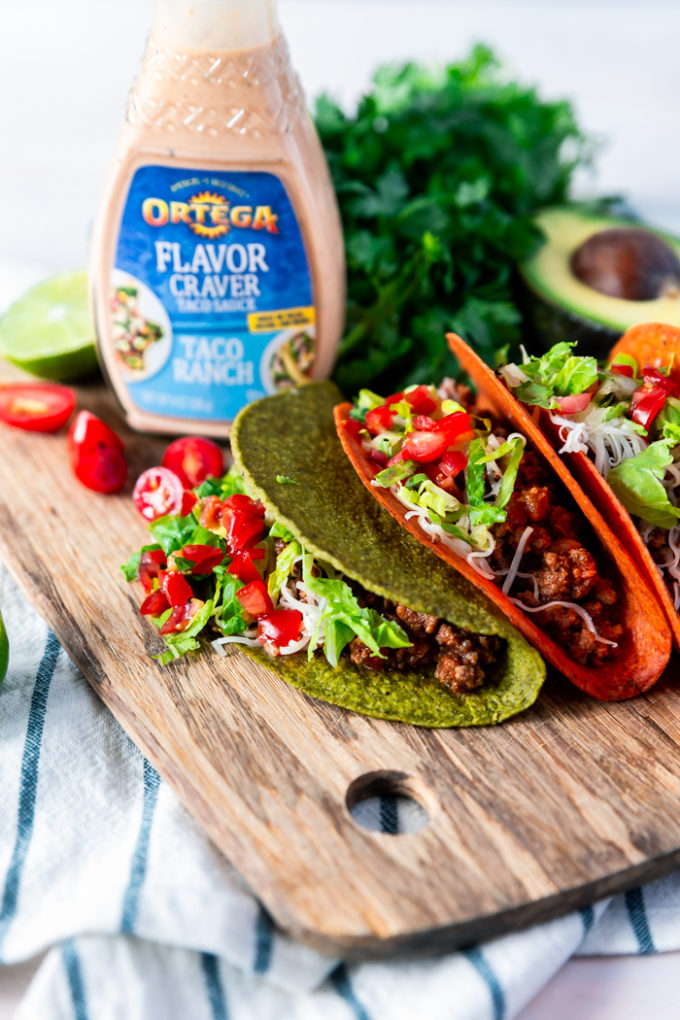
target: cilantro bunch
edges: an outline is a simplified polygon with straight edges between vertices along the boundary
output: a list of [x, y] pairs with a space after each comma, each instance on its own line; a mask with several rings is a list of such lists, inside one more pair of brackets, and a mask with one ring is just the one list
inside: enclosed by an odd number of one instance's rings
[[565, 200], [573, 168], [588, 158], [588, 148], [567, 102], [544, 103], [535, 92], [507, 79], [490, 50], [478, 45], [467, 59], [436, 74], [414, 63], [378, 69], [371, 89], [360, 101], [355, 114], [349, 116], [326, 94], [317, 99], [315, 117], [339, 201], [344, 230], [348, 269], [347, 327], [334, 376], [342, 390], [354, 392], [364, 385], [386, 391], [453, 373], [456, 365], [445, 344], [445, 331], [458, 331], [491, 364], [498, 349], [519, 339], [520, 314], [513, 300], [513, 264], [532, 256], [541, 238], [530, 217], [537, 207]]

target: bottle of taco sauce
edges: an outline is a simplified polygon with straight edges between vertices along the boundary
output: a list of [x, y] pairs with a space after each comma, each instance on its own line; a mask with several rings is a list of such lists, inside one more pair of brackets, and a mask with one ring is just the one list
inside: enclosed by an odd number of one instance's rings
[[344, 258], [340, 220], [324, 156], [277, 22], [274, 0], [156, 0], [152, 29], [139, 76], [131, 92], [125, 121], [94, 232], [92, 277], [99, 357], [132, 427], [144, 431], [225, 436], [236, 413], [245, 404], [279, 388], [329, 375], [344, 321]]

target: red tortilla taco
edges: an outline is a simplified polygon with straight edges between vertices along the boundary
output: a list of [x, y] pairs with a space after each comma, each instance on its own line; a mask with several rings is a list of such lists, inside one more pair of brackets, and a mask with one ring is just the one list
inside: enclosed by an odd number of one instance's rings
[[540, 358], [528, 358], [521, 364], [506, 366], [500, 371], [507, 385], [525, 405], [593, 503], [599, 508], [655, 593], [671, 627], [676, 644], [680, 648], [680, 406], [680, 329], [665, 324], [647, 323], [630, 328], [612, 350], [606, 367], [598, 366], [594, 358], [577, 356], [571, 344], [558, 344]]
[[343, 404], [335, 409], [336, 426], [344, 448], [362, 480], [378, 500], [412, 534], [480, 588], [555, 667], [583, 690], [603, 700], [620, 700], [647, 690], [661, 675], [671, 652], [671, 635], [661, 608], [638, 568], [527, 413], [492, 372], [459, 337], [449, 335], [450, 346], [480, 393], [475, 403], [468, 389], [448, 382], [441, 387], [417, 386], [385, 398], [362, 390], [354, 404]]

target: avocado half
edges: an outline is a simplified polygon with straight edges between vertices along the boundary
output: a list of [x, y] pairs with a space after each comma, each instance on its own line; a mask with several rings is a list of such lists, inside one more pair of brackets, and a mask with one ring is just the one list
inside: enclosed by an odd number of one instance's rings
[[680, 288], [651, 300], [629, 300], [608, 295], [583, 282], [573, 271], [572, 260], [575, 252], [594, 235], [614, 229], [642, 229], [665, 243], [680, 261], [680, 239], [642, 225], [636, 221], [593, 214], [576, 207], [550, 207], [537, 214], [535, 221], [547, 239], [535, 255], [519, 266], [522, 285], [521, 302], [527, 324], [536, 343], [546, 349], [562, 339], [579, 341], [579, 353], [604, 357], [613, 344], [626, 329], [639, 323], [651, 321], [663, 322], [680, 327]]

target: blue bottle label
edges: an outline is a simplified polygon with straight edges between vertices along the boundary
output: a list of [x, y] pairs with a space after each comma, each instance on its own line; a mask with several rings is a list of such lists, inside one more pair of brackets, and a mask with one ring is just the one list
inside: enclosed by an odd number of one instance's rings
[[280, 178], [268, 172], [233, 172], [215, 173], [150, 165], [139, 168], [132, 179], [123, 212], [111, 279], [110, 306], [112, 343], [130, 398], [140, 410], [169, 417], [230, 421], [245, 404], [309, 375], [315, 358], [315, 313], [309, 268], [299, 224]]

